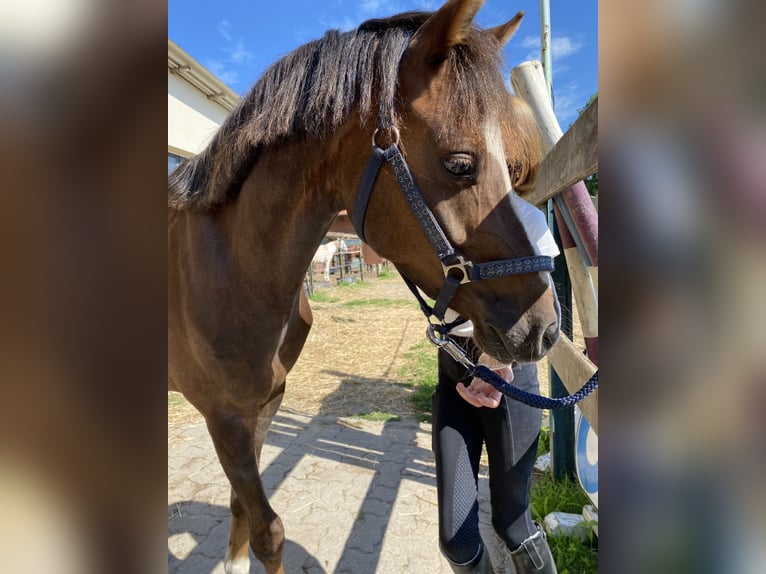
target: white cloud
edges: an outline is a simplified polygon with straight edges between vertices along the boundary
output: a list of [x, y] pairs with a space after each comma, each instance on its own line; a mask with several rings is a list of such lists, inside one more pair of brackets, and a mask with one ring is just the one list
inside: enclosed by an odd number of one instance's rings
[[539, 47], [540, 41], [539, 36], [528, 36], [523, 39], [521, 43], [523, 48], [528, 49], [536, 47]]
[[234, 47], [226, 50], [229, 54], [229, 57], [232, 62], [238, 64], [245, 62], [253, 58], [253, 53], [249, 50], [244, 47], [244, 43], [242, 39], [239, 39]]
[[560, 37], [553, 37], [550, 45], [552, 58], [555, 59], [561, 58], [572, 55], [581, 49], [583, 45], [582, 42], [575, 41], [568, 37], [564, 36]]
[[[554, 36], [550, 43], [551, 59], [558, 60], [574, 54], [580, 50], [584, 45], [582, 41], [575, 40], [566, 36]], [[527, 54], [526, 59], [529, 60], [533, 59], [540, 60], [540, 40], [539, 36], [527, 36], [521, 41], [522, 48], [530, 50], [535, 49]]]
[[224, 55], [219, 58], [208, 59], [205, 63], [206, 67], [223, 82], [230, 86], [239, 83], [241, 68], [253, 59], [254, 55], [252, 51], [246, 48], [244, 41], [241, 37], [237, 37], [230, 19], [224, 18], [218, 22], [216, 29], [223, 41], [219, 48]]
[[205, 65], [209, 70], [225, 84], [230, 85], [237, 83], [239, 79], [239, 73], [237, 70], [233, 69], [226, 63], [219, 60], [206, 60]]
[[223, 36], [225, 40], [229, 41], [233, 39], [230, 32], [231, 26], [229, 21], [224, 18], [218, 25], [217, 29], [219, 33]]
[[584, 107], [591, 94], [585, 93], [583, 88], [576, 82], [570, 82], [557, 87], [554, 81], [554, 106], [555, 114], [564, 133], [578, 116], [578, 110]]

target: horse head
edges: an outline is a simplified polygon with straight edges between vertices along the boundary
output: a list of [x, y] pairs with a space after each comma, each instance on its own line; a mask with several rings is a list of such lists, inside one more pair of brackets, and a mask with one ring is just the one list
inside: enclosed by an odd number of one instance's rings
[[[482, 0], [449, 0], [441, 9], [424, 19], [402, 54], [397, 82], [396, 108], [390, 118], [378, 117], [379, 133], [372, 137], [383, 145], [400, 139], [400, 151], [424, 199], [454, 250], [467, 261], [479, 263], [540, 255], [519, 214], [517, 197], [513, 188], [531, 184], [539, 158], [538, 130], [524, 103], [508, 94], [499, 67], [501, 48], [518, 28], [523, 12], [499, 27], [482, 31], [472, 23]], [[539, 360], [559, 337], [560, 313], [549, 272], [532, 272], [460, 284], [448, 306], [474, 323], [474, 339], [482, 350], [503, 362]], [[384, 164], [377, 176], [363, 223], [365, 239], [377, 252], [393, 262], [401, 272], [430, 297], [437, 298], [448, 273], [404, 195], [393, 169]]]

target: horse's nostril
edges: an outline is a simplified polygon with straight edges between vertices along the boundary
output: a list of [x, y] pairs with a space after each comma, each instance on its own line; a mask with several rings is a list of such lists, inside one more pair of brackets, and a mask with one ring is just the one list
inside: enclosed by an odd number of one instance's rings
[[557, 321], [550, 324], [546, 329], [543, 334], [542, 340], [544, 349], [543, 350], [544, 352], [551, 348], [557, 341], [560, 334], [560, 329]]

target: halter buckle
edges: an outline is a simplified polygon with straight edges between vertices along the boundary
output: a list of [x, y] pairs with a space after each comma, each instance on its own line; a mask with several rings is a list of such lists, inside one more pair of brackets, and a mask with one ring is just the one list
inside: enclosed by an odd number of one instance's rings
[[438, 348], [442, 349], [446, 352], [457, 362], [470, 369], [474, 369], [475, 365], [469, 358], [463, 349], [458, 345], [447, 335], [443, 335], [436, 330], [437, 325], [430, 324], [426, 333], [428, 340]]
[[[471, 283], [473, 280], [471, 274], [474, 266], [473, 262], [465, 260], [465, 258], [461, 255], [455, 255], [457, 261], [448, 265], [442, 260], [442, 264], [445, 278], [450, 276], [450, 272], [453, 270], [458, 270], [462, 273], [462, 277], [460, 279], [459, 284]], [[456, 280], [458, 277], [453, 276]]]

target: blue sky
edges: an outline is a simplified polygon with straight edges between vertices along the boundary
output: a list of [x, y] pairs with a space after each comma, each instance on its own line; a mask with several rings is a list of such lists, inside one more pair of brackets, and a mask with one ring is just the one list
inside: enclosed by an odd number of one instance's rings
[[[383, 17], [409, 10], [436, 10], [443, 3], [438, 0], [280, 0], [267, 2], [263, 0], [220, 0], [208, 2], [168, 0], [168, 37], [242, 96], [270, 64], [305, 42], [319, 37], [328, 29], [350, 30], [368, 18]], [[551, 0], [553, 79], [556, 113], [563, 130], [567, 129], [591, 95], [597, 91], [597, 0], [586, 0], [576, 2]], [[505, 48], [505, 59], [508, 70], [524, 60], [539, 59], [539, 2], [530, 0], [486, 0], [476, 19], [479, 26], [490, 27], [505, 22], [519, 10], [525, 10], [526, 14], [519, 31]]]

